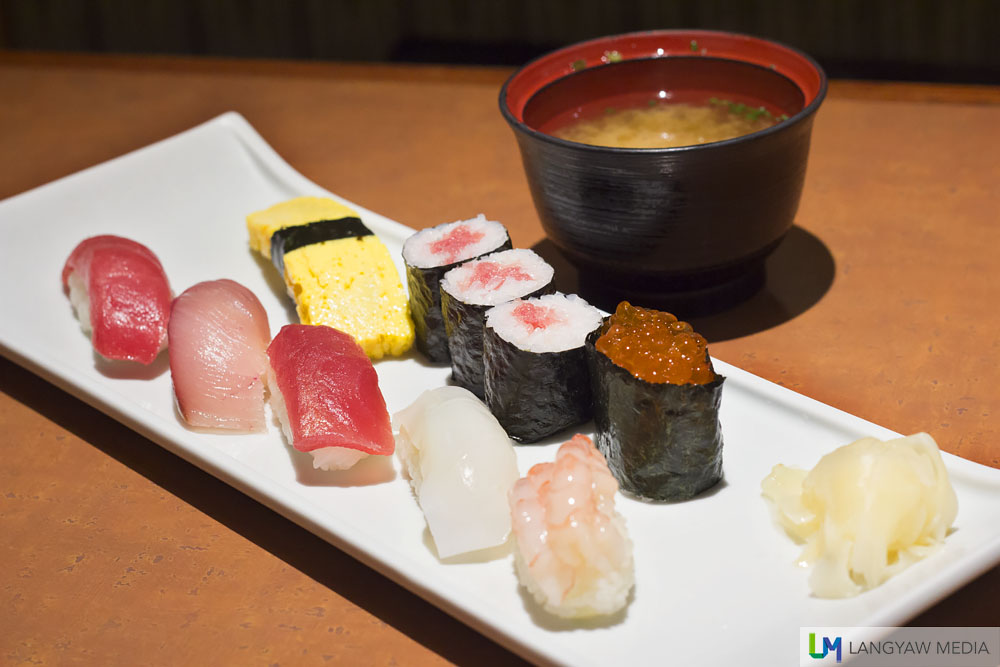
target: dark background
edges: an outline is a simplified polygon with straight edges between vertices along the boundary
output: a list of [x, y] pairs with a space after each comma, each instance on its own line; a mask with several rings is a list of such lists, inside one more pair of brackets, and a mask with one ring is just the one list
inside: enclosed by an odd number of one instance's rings
[[785, 42], [814, 55], [833, 77], [1000, 84], [1000, 0], [651, 0], [0, 0], [0, 49], [309, 59], [372, 62], [404, 62], [518, 65], [553, 48], [592, 37], [635, 30], [666, 28], [707, 28], [751, 33]]

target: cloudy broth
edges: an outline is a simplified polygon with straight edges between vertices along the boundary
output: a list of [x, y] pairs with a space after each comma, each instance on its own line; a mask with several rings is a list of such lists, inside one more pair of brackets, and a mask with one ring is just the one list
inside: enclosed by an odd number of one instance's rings
[[652, 99], [642, 104], [628, 108], [605, 107], [597, 114], [574, 119], [561, 127], [552, 130], [551, 134], [559, 138], [591, 145], [630, 148], [662, 148], [702, 144], [734, 138], [769, 128], [787, 116], [777, 116], [763, 106], [754, 107], [712, 97], [707, 103], [697, 104]]
[[703, 144], [730, 139], [766, 129], [801, 111], [804, 104], [803, 93], [791, 80], [768, 68], [752, 64], [712, 57], [665, 57], [633, 60], [586, 68], [551, 82], [534, 94], [524, 107], [523, 118], [528, 126], [540, 132], [579, 143], [628, 148], [660, 148]]

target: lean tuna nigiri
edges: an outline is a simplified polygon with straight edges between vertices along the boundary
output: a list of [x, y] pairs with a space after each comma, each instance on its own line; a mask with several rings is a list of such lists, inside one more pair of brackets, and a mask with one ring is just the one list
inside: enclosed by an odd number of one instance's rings
[[285, 325], [266, 349], [269, 360], [268, 381], [271, 403], [288, 441], [295, 449], [313, 454], [314, 467], [329, 470], [349, 468], [369, 454], [392, 455], [395, 447], [386, 404], [379, 388], [376, 371], [363, 350], [350, 335], [327, 326]]
[[413, 404], [396, 414], [394, 419], [399, 431], [397, 452], [405, 467], [441, 558], [501, 545], [508, 539], [512, 523], [506, 496], [519, 475], [512, 443], [490, 410], [468, 390], [452, 385], [423, 392]]
[[146, 246], [126, 238], [110, 235], [103, 235], [85, 239], [72, 251], [63, 268], [62, 281], [85, 332], [90, 333], [94, 349], [105, 358], [150, 364], [167, 344], [167, 325], [171, 302], [171, 291], [163, 268], [156, 256]]
[[264, 382], [267, 366], [266, 348], [270, 340], [270, 331], [266, 312], [257, 297], [248, 289], [232, 280], [223, 279], [199, 283], [186, 290], [173, 301], [168, 328], [170, 344], [170, 368], [178, 408], [185, 421], [192, 426], [241, 432], [253, 432], [266, 430]]
[[586, 436], [579, 434], [559, 447], [555, 462], [537, 464], [531, 468], [526, 476], [516, 482], [510, 493], [510, 504], [516, 541], [515, 566], [519, 579], [548, 613], [571, 618], [611, 614], [623, 608], [634, 583], [632, 547], [623, 518], [615, 511], [614, 500], [618, 485], [603, 456]]

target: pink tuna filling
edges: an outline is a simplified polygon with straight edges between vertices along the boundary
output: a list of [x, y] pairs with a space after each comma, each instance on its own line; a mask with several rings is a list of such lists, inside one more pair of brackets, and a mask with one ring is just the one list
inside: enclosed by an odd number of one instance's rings
[[430, 244], [430, 251], [436, 255], [443, 256], [447, 263], [453, 263], [459, 260], [461, 254], [467, 247], [480, 241], [484, 238], [485, 232], [473, 230], [465, 225], [459, 225], [451, 230], [442, 238]]
[[464, 289], [468, 290], [475, 285], [485, 289], [500, 289], [508, 279], [519, 281], [529, 281], [533, 279], [532, 275], [526, 272], [520, 267], [516, 265], [505, 265], [494, 262], [479, 262], [474, 268], [471, 275], [465, 282]]
[[524, 324], [531, 330], [544, 329], [556, 324], [561, 324], [565, 322], [565, 318], [555, 309], [528, 302], [522, 302], [514, 308], [512, 313], [515, 318]]

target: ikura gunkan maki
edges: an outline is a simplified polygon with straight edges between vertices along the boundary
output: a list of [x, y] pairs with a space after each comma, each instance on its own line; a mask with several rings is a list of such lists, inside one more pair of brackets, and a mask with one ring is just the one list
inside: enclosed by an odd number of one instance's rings
[[526, 249], [513, 249], [490, 254], [482, 258], [468, 261], [447, 272], [440, 282], [442, 309], [452, 366], [452, 382], [473, 392], [479, 398], [484, 398], [483, 373], [483, 334], [485, 313], [490, 307], [516, 299], [546, 294], [552, 291], [553, 268], [534, 252]]
[[487, 311], [483, 352], [485, 397], [487, 405], [511, 438], [526, 443], [535, 442], [564, 428], [587, 421], [591, 415], [591, 391], [584, 346], [587, 335], [601, 326], [603, 314], [578, 296], [556, 293], [529, 299], [520, 299], [496, 306]]
[[601, 328], [589, 335], [587, 341], [587, 357], [591, 375], [597, 443], [622, 489], [636, 496], [651, 500], [685, 500], [715, 485], [722, 477], [722, 434], [718, 414], [724, 378], [714, 371], [704, 338], [670, 313], [635, 307], [623, 301]]
[[416, 347], [433, 362], [448, 362], [450, 357], [441, 308], [440, 281], [444, 274], [462, 262], [494, 252], [512, 248], [508, 232], [501, 223], [488, 220], [481, 214], [472, 219], [447, 223], [419, 231], [408, 238], [403, 245], [402, 254], [406, 269], [410, 310], [414, 322]]

